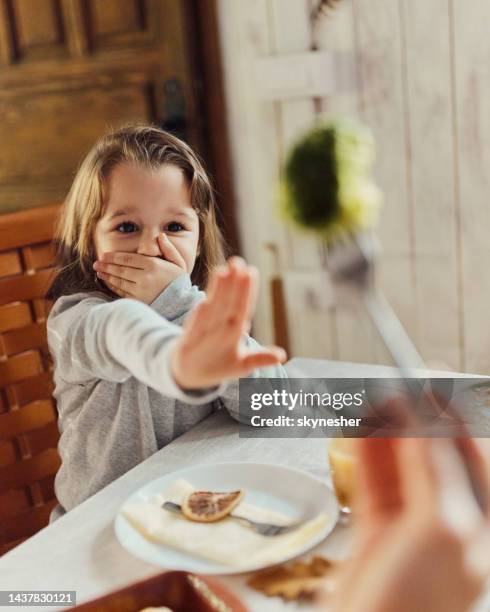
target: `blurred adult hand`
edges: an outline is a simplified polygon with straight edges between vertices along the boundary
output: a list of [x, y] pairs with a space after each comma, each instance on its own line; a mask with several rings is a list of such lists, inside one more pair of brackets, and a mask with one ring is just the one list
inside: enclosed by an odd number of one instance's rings
[[320, 607], [335, 612], [460, 612], [469, 610], [479, 595], [490, 572], [490, 519], [487, 511], [482, 512], [474, 496], [462, 458], [462, 453], [472, 464], [472, 472], [477, 475], [479, 488], [483, 498], [489, 499], [489, 448], [486, 440], [479, 445], [471, 438], [449, 439], [366, 439], [356, 440], [356, 450], [359, 467], [358, 511], [353, 556], [341, 568], [333, 599], [321, 598]]

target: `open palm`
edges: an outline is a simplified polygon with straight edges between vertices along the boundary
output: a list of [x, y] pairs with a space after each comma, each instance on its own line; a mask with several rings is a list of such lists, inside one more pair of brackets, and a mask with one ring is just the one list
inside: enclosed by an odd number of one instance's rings
[[207, 387], [219, 384], [225, 380], [245, 376], [255, 369], [280, 363], [286, 360], [286, 352], [280, 347], [266, 347], [259, 351], [247, 349], [243, 338], [255, 310], [258, 287], [258, 271], [254, 268], [246, 265], [241, 258], [231, 257], [226, 265], [214, 271], [211, 277], [207, 297], [195, 307], [184, 325], [184, 332], [176, 344], [172, 358], [172, 371], [175, 379], [181, 387], [191, 389]]

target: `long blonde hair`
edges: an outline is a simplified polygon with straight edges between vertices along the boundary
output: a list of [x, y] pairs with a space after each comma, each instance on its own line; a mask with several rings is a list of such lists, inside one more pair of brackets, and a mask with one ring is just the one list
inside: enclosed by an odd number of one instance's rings
[[47, 294], [48, 299], [56, 299], [61, 296], [83, 291], [103, 291], [113, 298], [118, 297], [108, 289], [99, 285], [96, 281], [92, 266], [96, 258], [93, 240], [95, 225], [102, 216], [104, 207], [103, 194], [104, 182], [113, 168], [123, 162], [133, 162], [151, 170], [168, 163], [181, 168], [189, 184], [191, 203], [198, 215], [200, 236], [198, 254], [191, 277], [193, 283], [202, 289], [206, 286], [211, 269], [225, 261], [227, 247], [217, 223], [217, 209], [212, 185], [199, 158], [185, 142], [160, 128], [144, 125], [131, 125], [105, 135], [94, 145], [81, 164], [61, 211], [55, 235], [58, 263], [61, 267]]

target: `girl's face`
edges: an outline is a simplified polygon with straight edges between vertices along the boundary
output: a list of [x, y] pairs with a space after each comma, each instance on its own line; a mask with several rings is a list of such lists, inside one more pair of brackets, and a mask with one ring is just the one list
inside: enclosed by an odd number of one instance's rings
[[130, 162], [121, 162], [111, 171], [104, 185], [104, 193], [105, 205], [103, 215], [97, 223], [94, 232], [94, 240], [97, 259], [105, 252], [113, 251], [137, 253], [154, 257], [163, 257], [157, 241], [158, 234], [164, 232], [183, 258], [186, 266], [186, 272], [191, 273], [194, 267], [199, 237], [199, 220], [190, 200], [190, 191], [182, 169], [168, 163], [156, 169], [148, 170]]

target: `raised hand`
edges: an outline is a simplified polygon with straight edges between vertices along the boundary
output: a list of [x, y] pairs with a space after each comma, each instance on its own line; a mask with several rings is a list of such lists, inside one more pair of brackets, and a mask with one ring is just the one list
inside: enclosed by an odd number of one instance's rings
[[177, 276], [187, 273], [185, 261], [165, 233], [160, 233], [157, 240], [163, 258], [128, 252], [109, 252], [103, 253], [100, 259], [94, 263], [93, 267], [97, 274], [113, 292], [121, 297], [137, 299], [149, 305]]
[[226, 265], [214, 271], [209, 286], [207, 298], [198, 304], [190, 314], [184, 325], [184, 332], [176, 344], [172, 356], [172, 372], [176, 381], [182, 388], [193, 389], [214, 386], [226, 380], [247, 375], [255, 369], [278, 364], [286, 360], [286, 353], [281, 347], [265, 347], [260, 351], [248, 349], [244, 342], [244, 333], [248, 328], [256, 306], [258, 283], [258, 271], [254, 268], [246, 265], [241, 258], [231, 257]]
[[475, 465], [480, 487], [486, 500], [490, 491], [489, 448], [486, 440], [477, 445], [473, 439], [414, 438], [394, 439], [358, 439], [357, 444], [359, 475], [358, 515], [352, 556], [341, 568], [335, 594], [318, 605], [320, 609], [335, 612], [411, 612], [422, 610], [429, 612], [467, 612], [481, 592], [490, 573], [490, 517], [477, 506], [458, 447]]

